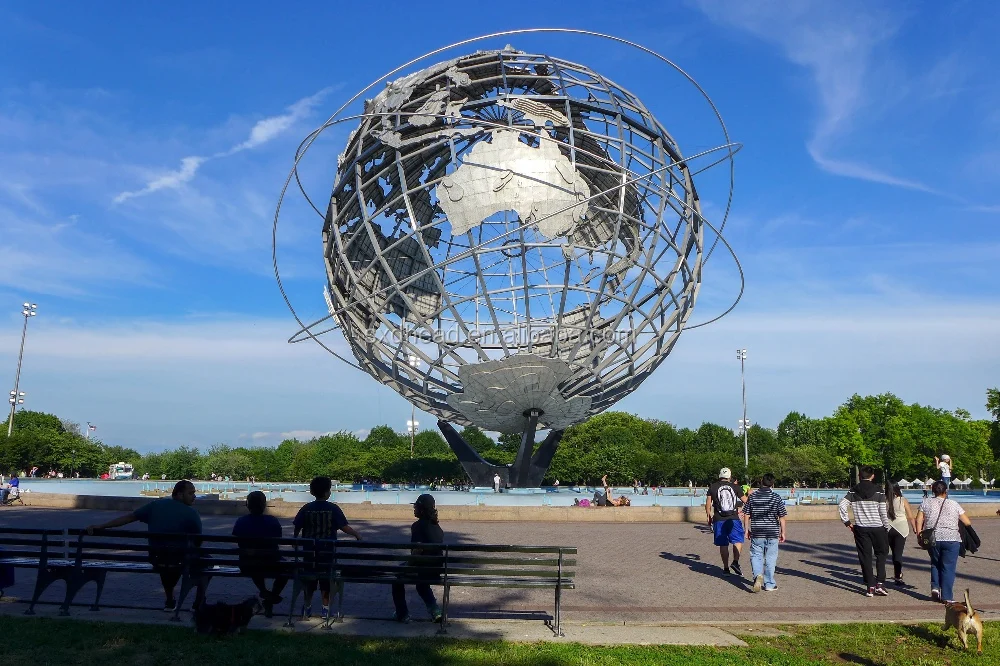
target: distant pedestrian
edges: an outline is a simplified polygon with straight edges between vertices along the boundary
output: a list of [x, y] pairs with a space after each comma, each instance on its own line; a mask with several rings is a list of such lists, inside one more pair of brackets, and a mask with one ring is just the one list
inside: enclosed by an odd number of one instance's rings
[[[931, 598], [935, 601], [951, 602], [955, 600], [953, 588], [962, 541], [959, 525], [971, 526], [971, 522], [964, 510], [957, 502], [948, 498], [948, 487], [942, 479], [932, 485], [933, 498], [924, 499], [917, 513], [916, 528], [922, 544], [929, 552], [931, 564]], [[923, 539], [925, 531], [933, 532], [933, 546]]]
[[[726, 572], [742, 577], [742, 572], [739, 561], [744, 539], [744, 528], [739, 516], [739, 509], [743, 505], [740, 488], [731, 482], [732, 474], [730, 469], [723, 467], [719, 473], [719, 478], [707, 491], [705, 508], [708, 519], [708, 525], [713, 528], [714, 544], [719, 547], [723, 567]], [[732, 563], [730, 564], [730, 545], [732, 549]]]
[[[842, 521], [853, 533], [866, 589], [865, 596], [869, 597], [889, 595], [884, 586], [886, 577], [885, 564], [889, 549], [888, 538], [888, 531], [891, 526], [887, 513], [886, 496], [873, 480], [875, 475], [874, 469], [868, 465], [860, 467], [859, 474], [861, 481], [848, 492], [839, 504], [840, 517]], [[848, 507], [852, 511], [854, 519], [853, 524], [848, 517]]]
[[902, 561], [906, 540], [911, 530], [916, 531], [916, 522], [909, 503], [903, 496], [899, 485], [886, 483], [887, 513], [890, 523], [888, 531], [888, 536], [894, 570], [894, 583], [898, 586], [904, 585], [902, 574]]
[[769, 473], [763, 475], [760, 488], [751, 495], [744, 507], [744, 519], [745, 535], [750, 541], [750, 554], [753, 582], [752, 592], [777, 590], [777, 584], [774, 577], [780, 543], [786, 542], [786, 522], [787, 510], [781, 497], [773, 491], [774, 476]]
[[495, 473], [493, 480], [494, 492], [499, 493], [501, 485], [501, 478], [498, 473]]

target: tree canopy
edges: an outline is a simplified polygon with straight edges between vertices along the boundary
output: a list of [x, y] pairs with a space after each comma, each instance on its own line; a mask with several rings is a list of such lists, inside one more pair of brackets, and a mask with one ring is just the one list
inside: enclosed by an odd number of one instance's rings
[[[965, 409], [950, 410], [906, 403], [891, 393], [869, 396], [853, 395], [831, 415], [815, 419], [793, 410], [773, 430], [755, 424], [748, 429], [749, 469], [743, 467], [743, 436], [719, 424], [705, 423], [696, 429], [679, 428], [667, 422], [620, 412], [606, 412], [566, 430], [544, 482], [596, 484], [605, 473], [614, 484], [631, 484], [634, 479], [650, 484], [667, 485], [708, 484], [725, 465], [743, 480], [772, 472], [780, 484], [798, 483], [809, 486], [849, 484], [854, 467], [868, 463], [893, 478], [921, 479], [934, 474], [933, 458], [947, 452], [952, 458], [955, 478], [991, 479], [1000, 476], [1000, 390], [988, 389], [986, 398], [993, 420], [973, 420]], [[415, 434], [411, 458], [410, 437], [384, 425], [373, 428], [363, 440], [349, 432], [338, 432], [303, 441], [289, 438], [275, 447], [233, 447], [220, 443], [204, 451], [187, 447], [141, 455], [133, 449], [109, 446], [81, 435], [78, 427], [49, 414], [20, 410], [15, 419], [12, 438], [0, 440], [0, 471], [28, 470], [31, 466], [94, 477], [118, 460], [133, 464], [136, 474], [148, 473], [152, 478], [208, 478], [212, 475], [241, 479], [305, 481], [320, 473], [344, 481], [377, 480], [389, 482], [465, 479], [463, 471], [441, 435], [432, 429]], [[512, 464], [521, 438], [503, 434], [496, 440], [474, 426], [460, 431], [473, 448], [485, 458], [497, 464]]]

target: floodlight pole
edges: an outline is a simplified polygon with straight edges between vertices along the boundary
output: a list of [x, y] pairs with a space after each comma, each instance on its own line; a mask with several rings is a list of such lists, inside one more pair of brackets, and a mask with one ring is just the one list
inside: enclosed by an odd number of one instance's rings
[[[418, 425], [415, 419], [415, 404], [411, 402], [411, 420], [407, 423], [411, 438], [410, 456], [411, 460], [414, 456], [415, 433]], [[420, 361], [416, 355], [410, 354], [408, 357], [408, 366], [414, 369], [419, 369]]]
[[415, 430], [415, 405], [411, 404], [411, 418], [410, 423], [408, 428], [410, 432], [411, 437], [410, 458], [412, 459], [414, 456]]
[[743, 411], [742, 426], [744, 438], [744, 447], [745, 467], [749, 468], [748, 447], [748, 428], [749, 424], [747, 418], [746, 386], [745, 383], [745, 361], [747, 357], [747, 349], [738, 349], [737, 354], [741, 364], [742, 403], [743, 407]]
[[26, 334], [27, 325], [29, 318], [37, 314], [37, 304], [24, 303], [22, 314], [24, 317], [20, 347], [14, 389], [11, 393], [10, 401], [11, 407], [8, 422], [8, 429], [7, 436], [10, 437], [12, 433], [12, 426], [17, 404], [23, 404], [23, 393], [19, 393], [19, 381], [21, 370]]

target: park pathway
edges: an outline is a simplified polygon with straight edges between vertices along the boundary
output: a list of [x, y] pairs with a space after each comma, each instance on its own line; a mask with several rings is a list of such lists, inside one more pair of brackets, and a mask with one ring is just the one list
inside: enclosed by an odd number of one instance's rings
[[[724, 625], [754, 623], [941, 620], [943, 608], [929, 601], [929, 568], [926, 553], [908, 539], [904, 576], [911, 587], [898, 589], [889, 583], [890, 597], [865, 598], [862, 584], [851, 533], [837, 521], [789, 522], [789, 541], [782, 546], [777, 575], [778, 591], [749, 594], [746, 581], [723, 575], [707, 526], [685, 523], [662, 524], [463, 522], [442, 523], [447, 539], [458, 542], [578, 546], [577, 589], [564, 593], [564, 619], [572, 624], [685, 624]], [[975, 606], [986, 611], [986, 619], [1000, 619], [1000, 519], [977, 519], [974, 524], [984, 545], [976, 555], [960, 559], [956, 593], [969, 586]], [[552, 594], [535, 591], [458, 588], [453, 590], [451, 615], [456, 619], [479, 620], [529, 619], [552, 609]], [[83, 527], [117, 514], [107, 512], [6, 507], [0, 510], [0, 526]], [[156, 576], [113, 574], [108, 577], [103, 603], [129, 608], [159, 608], [162, 598]], [[388, 586], [348, 585], [345, 597], [346, 616], [385, 619], [393, 612]], [[358, 521], [352, 523], [367, 540], [408, 541], [408, 522], [376, 524]], [[209, 600], [239, 600], [254, 592], [249, 581], [219, 579], [209, 587]], [[30, 597], [34, 579], [31, 571], [17, 570], [17, 583], [6, 591], [5, 602]], [[205, 532], [229, 534], [234, 517], [209, 515], [204, 520]], [[43, 600], [61, 602], [62, 585], [47, 592]], [[414, 595], [410, 605], [418, 619], [422, 606]], [[79, 603], [92, 599], [92, 587], [77, 596]], [[743, 555], [743, 571], [749, 577], [748, 554]], [[88, 617], [83, 607], [73, 615]]]

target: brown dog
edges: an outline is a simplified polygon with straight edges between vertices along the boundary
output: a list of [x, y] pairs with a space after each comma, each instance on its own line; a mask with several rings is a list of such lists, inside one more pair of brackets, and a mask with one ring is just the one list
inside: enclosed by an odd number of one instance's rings
[[954, 626], [964, 647], [968, 649], [967, 633], [971, 632], [975, 634], [977, 639], [977, 653], [982, 654], [983, 630], [983, 623], [980, 616], [973, 607], [970, 601], [968, 588], [965, 592], [965, 603], [950, 602], [946, 604], [946, 610], [944, 630]]

